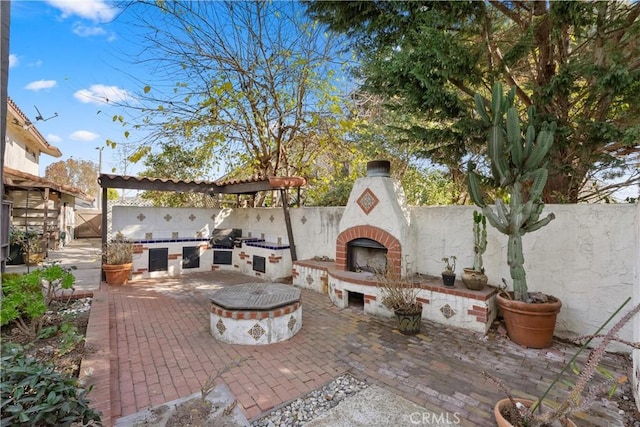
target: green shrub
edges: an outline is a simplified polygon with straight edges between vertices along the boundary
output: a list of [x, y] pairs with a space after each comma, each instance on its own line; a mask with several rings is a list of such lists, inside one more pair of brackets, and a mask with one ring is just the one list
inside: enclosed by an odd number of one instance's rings
[[53, 366], [43, 364], [32, 358], [27, 358], [19, 351], [12, 354], [2, 356], [2, 381], [0, 385], [1, 400], [0, 407], [0, 425], [23, 426], [69, 426], [78, 424], [102, 426], [100, 412], [90, 408], [87, 395], [91, 389], [83, 389], [79, 388], [76, 380], [69, 376], [55, 371]]
[[75, 277], [71, 274], [69, 270], [55, 264], [42, 269], [38, 269], [26, 274], [18, 275], [2, 275], [2, 304], [0, 308], [0, 325], [6, 325], [13, 321], [22, 333], [33, 338], [37, 336], [42, 326], [43, 317], [51, 303], [60, 289], [71, 289], [75, 281]]

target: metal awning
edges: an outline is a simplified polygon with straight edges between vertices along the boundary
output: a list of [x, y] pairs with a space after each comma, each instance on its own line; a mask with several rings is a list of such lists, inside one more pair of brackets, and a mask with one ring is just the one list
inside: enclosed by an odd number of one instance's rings
[[210, 195], [223, 194], [251, 194], [262, 191], [280, 190], [292, 188], [298, 188], [306, 185], [306, 179], [302, 177], [253, 177], [246, 179], [238, 179], [223, 181], [212, 181], [180, 180], [161, 178], [126, 176], [120, 175], [100, 174], [98, 182], [102, 188], [114, 188], [150, 191], [185, 192], [205, 193]]
[[98, 182], [102, 189], [102, 208], [103, 246], [106, 242], [107, 218], [107, 188], [131, 189], [149, 191], [184, 192], [204, 193], [213, 196], [219, 194], [254, 194], [261, 191], [279, 190], [282, 195], [283, 209], [289, 242], [292, 261], [297, 261], [295, 246], [286, 193], [287, 189], [294, 188], [299, 188], [307, 184], [306, 178], [293, 176], [289, 177], [253, 177], [245, 179], [235, 179], [223, 181], [213, 181], [179, 180], [163, 178], [141, 177], [118, 175], [100, 174]]

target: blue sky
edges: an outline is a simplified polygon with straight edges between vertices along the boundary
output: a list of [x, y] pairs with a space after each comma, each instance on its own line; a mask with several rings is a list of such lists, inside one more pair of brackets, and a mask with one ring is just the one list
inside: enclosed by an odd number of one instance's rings
[[[106, 140], [123, 141], [124, 128], [111, 120], [113, 116], [125, 112], [106, 103], [105, 98], [116, 101], [127, 101], [136, 90], [135, 82], [120, 69], [136, 74], [129, 64], [122, 63], [121, 59], [132, 48], [124, 36], [126, 30], [116, 17], [119, 12], [112, 3], [99, 0], [53, 0], [41, 1], [13, 0], [11, 8], [10, 39], [10, 61], [8, 94], [48, 141], [62, 150], [63, 156], [57, 159], [43, 154], [40, 160], [40, 175], [44, 175], [46, 165], [71, 157], [98, 162], [100, 152], [95, 147], [103, 147], [102, 168], [103, 173], [112, 173], [112, 168], [116, 168], [116, 173], [124, 173], [120, 150], [104, 146]], [[134, 175], [142, 167], [129, 165], [125, 173]], [[37, 108], [44, 119], [58, 115], [46, 121], [36, 121]]]

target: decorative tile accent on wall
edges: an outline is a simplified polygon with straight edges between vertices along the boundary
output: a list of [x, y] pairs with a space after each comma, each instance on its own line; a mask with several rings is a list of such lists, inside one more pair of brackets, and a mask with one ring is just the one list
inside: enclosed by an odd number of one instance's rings
[[252, 328], [248, 330], [249, 335], [251, 335], [257, 342], [260, 338], [260, 337], [266, 333], [265, 329], [259, 324], [257, 322]]
[[143, 220], [147, 217], [142, 213], [141, 213], [136, 217], [140, 222], [145, 221]]
[[172, 232], [172, 238], [175, 239], [179, 238], [179, 232]]
[[145, 239], [148, 240], [153, 238], [153, 233], [151, 232], [146, 232], [145, 235]]
[[440, 310], [444, 316], [444, 317], [448, 319], [454, 316], [456, 313], [451, 306], [448, 305], [450, 304], [446, 304], [440, 308]]
[[360, 207], [367, 215], [376, 207], [379, 202], [379, 200], [373, 192], [368, 188], [360, 196], [357, 200], [357, 202]]
[[222, 335], [223, 335], [226, 330], [226, 327], [223, 322], [220, 318], [216, 324], [216, 327], [221, 336]]
[[306, 217], [306, 216], [303, 215], [302, 219], [301, 217], [301, 221], [304, 225], [308, 220]]
[[314, 279], [311, 274], [308, 274], [306, 278], [306, 281], [310, 287], [313, 284], [314, 280]]
[[260, 214], [257, 214], [256, 217], [256, 221], [259, 222], [261, 218]]
[[273, 223], [275, 219], [273, 215], [271, 215], [269, 219], [271, 223]]
[[197, 217], [193, 214], [191, 214], [188, 218], [189, 220], [193, 222]]
[[292, 332], [295, 326], [297, 321], [296, 320], [294, 316], [292, 315], [289, 320], [287, 324], [289, 330]]
[[212, 214], [210, 218], [215, 221], [217, 217], [217, 216], [216, 214]]
[[171, 221], [172, 217], [170, 214], [167, 214], [163, 217], [167, 222]]

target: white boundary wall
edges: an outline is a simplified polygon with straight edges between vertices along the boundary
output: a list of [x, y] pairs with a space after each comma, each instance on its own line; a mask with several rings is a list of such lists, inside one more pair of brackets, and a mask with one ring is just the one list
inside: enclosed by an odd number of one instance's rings
[[[557, 218], [544, 228], [523, 237], [525, 264], [530, 291], [539, 291], [557, 296], [563, 303], [556, 330], [557, 336], [568, 337], [593, 333], [628, 296], [640, 303], [640, 225], [638, 204], [582, 204], [578, 205], [546, 205], [544, 214], [554, 212]], [[198, 230], [206, 236], [215, 228], [241, 228], [245, 237], [250, 231], [255, 238], [264, 235], [266, 241], [288, 241], [282, 208], [255, 208], [221, 209], [130, 207], [117, 206], [113, 210], [113, 233], [120, 231], [133, 239], [144, 239], [147, 232], [153, 233], [153, 238], [171, 238], [175, 231], [182, 237], [195, 237]], [[458, 257], [458, 272], [472, 264], [472, 218], [473, 206], [410, 207], [412, 240], [402, 251], [414, 271], [437, 276], [442, 270], [441, 257], [453, 255]], [[309, 208], [290, 208], [297, 255], [300, 260], [322, 255], [335, 260], [336, 242], [344, 207]], [[487, 225], [488, 243], [484, 263], [490, 284], [498, 285], [503, 277], [511, 282], [506, 259], [506, 237]], [[637, 318], [633, 325], [627, 325], [621, 334], [624, 339], [640, 338]], [[634, 376], [638, 376], [638, 356], [636, 351], [636, 365]]]

